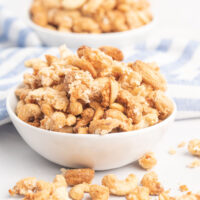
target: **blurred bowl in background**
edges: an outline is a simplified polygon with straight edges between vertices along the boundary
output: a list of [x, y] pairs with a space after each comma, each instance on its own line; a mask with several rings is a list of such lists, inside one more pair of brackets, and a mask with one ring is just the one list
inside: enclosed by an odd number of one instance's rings
[[97, 34], [93, 33], [68, 33], [56, 31], [45, 28], [42, 27], [34, 23], [31, 19], [29, 13], [28, 14], [28, 22], [30, 26], [37, 34], [43, 43], [44, 44], [48, 46], [58, 46], [64, 44], [66, 44], [68, 48], [76, 49], [82, 45], [84, 45], [96, 48], [100, 46], [106, 45], [109, 46], [114, 46], [119, 48], [123, 48], [128, 46], [137, 44], [145, 39], [147, 39], [155, 27], [157, 19], [155, 15], [153, 13], [153, 18], [151, 22], [145, 25], [138, 28], [127, 31], [122, 32], [104, 33]]

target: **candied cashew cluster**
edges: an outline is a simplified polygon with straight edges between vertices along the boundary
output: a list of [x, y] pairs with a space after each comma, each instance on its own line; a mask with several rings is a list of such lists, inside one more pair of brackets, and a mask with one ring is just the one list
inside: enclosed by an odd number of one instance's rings
[[131, 131], [151, 126], [156, 124], [167, 118], [173, 112], [173, 104], [169, 98], [165, 95], [166, 86], [166, 82], [160, 71], [158, 66], [154, 63], [145, 63], [141, 61], [136, 61], [132, 63], [128, 63], [122, 62], [123, 54], [120, 50], [114, 47], [103, 46], [98, 49], [94, 49], [86, 46], [81, 46], [77, 51], [76, 55], [64, 46], [60, 46], [60, 58], [50, 55], [46, 55], [44, 60], [35, 58], [25, 62], [25, 66], [32, 68], [33, 72], [24, 74], [24, 85], [16, 90], [15, 93], [19, 100], [16, 109], [16, 113], [19, 118], [25, 122], [31, 125], [45, 129], [66, 133], [91, 134], [98, 134], [102, 135], [110, 133]]
[[[40, 26], [47, 28], [51, 30], [56, 30], [61, 32], [92, 33], [97, 33], [118, 32], [125, 31], [143, 26], [151, 22], [153, 18], [150, 10], [150, 6], [147, 0], [82, 0], [34, 0], [31, 6], [30, 10], [30, 14], [33, 22]], [[111, 54], [115, 57], [116, 56], [121, 59], [121, 55]], [[105, 50], [109, 55], [110, 49]]]

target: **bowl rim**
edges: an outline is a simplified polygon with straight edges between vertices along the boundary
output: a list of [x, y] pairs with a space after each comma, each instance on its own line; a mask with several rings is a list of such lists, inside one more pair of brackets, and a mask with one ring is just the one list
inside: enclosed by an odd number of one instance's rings
[[130, 34], [135, 35], [140, 34], [140, 33], [149, 29], [151, 29], [151, 27], [158, 23], [156, 15], [152, 10], [153, 16], [151, 22], [140, 27], [132, 29], [126, 31], [118, 32], [99, 33], [87, 33], [65, 32], [60, 32], [56, 30], [52, 30], [38, 25], [32, 21], [29, 11], [29, 8], [27, 14], [27, 19], [28, 23], [32, 28], [44, 33], [49, 34], [54, 34], [61, 37], [72, 37], [79, 38], [81, 37], [82, 39], [87, 38], [91, 39], [94, 38], [96, 39], [98, 35], [98, 38], [106, 38], [125, 37], [125, 36]]
[[[103, 138], [108, 137], [120, 137], [124, 135], [128, 136], [133, 135], [131, 136], [138, 134], [144, 134], [147, 132], [154, 131], [154, 130], [164, 126], [169, 122], [174, 120], [177, 111], [177, 107], [175, 102], [172, 98], [167, 95], [173, 104], [173, 106], [174, 108], [172, 113], [164, 120], [152, 126], [136, 130], [124, 132], [120, 132], [102, 135], [96, 134], [80, 134], [70, 133], [66, 133], [55, 131], [48, 130], [33, 126], [23, 121], [19, 118], [17, 116], [15, 112], [16, 111], [13, 111], [10, 104], [10, 100], [13, 96], [13, 95], [17, 98], [15, 94], [15, 90], [21, 86], [23, 85], [21, 84], [18, 85], [10, 90], [8, 95], [6, 99], [6, 107], [11, 120], [13, 123], [13, 119], [17, 121], [20, 125], [26, 126], [36, 131], [37, 132], [42, 132], [45, 134], [52, 135], [56, 136], [55, 135], [66, 137], [70, 136], [72, 137], [95, 138], [99, 137]], [[16, 104], [15, 107], [16, 109]]]

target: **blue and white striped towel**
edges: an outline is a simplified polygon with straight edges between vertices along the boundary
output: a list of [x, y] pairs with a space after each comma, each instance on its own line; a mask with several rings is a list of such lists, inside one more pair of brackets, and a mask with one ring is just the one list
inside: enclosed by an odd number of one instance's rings
[[[177, 119], [184, 119], [200, 117], [200, 42], [183, 39], [156, 37], [144, 41], [138, 45], [131, 45], [125, 52], [125, 61], [132, 61], [139, 59], [146, 61], [156, 61], [161, 68], [161, 70], [165, 75], [169, 84], [168, 91], [177, 103], [178, 111]], [[48, 53], [57, 55], [58, 53], [56, 48], [39, 47], [41, 44], [35, 33], [19, 20], [14, 17], [6, 10], [0, 6], [0, 125], [9, 122], [8, 115], [6, 109], [5, 102], [9, 89], [13, 87], [21, 81], [22, 81], [22, 76], [25, 70], [27, 70], [24, 66], [24, 61], [30, 58], [36, 57]], [[36, 47], [29, 47], [34, 46]]]

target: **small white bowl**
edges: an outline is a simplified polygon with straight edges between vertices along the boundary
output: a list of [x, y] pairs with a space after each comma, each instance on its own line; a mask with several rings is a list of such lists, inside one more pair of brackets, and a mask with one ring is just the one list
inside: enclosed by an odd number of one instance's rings
[[55, 132], [46, 130], [32, 126], [22, 121], [16, 116], [15, 111], [18, 100], [15, 94], [15, 89], [11, 90], [7, 98], [7, 110], [11, 120], [21, 136], [31, 148], [44, 157], [49, 160], [60, 165], [72, 168], [89, 167], [98, 170], [106, 170], [121, 167], [139, 159], [145, 153], [152, 150], [159, 141], [160, 141], [167, 129], [174, 120], [176, 112], [176, 106], [173, 100], [171, 99], [174, 105], [174, 111], [168, 118], [156, 125], [139, 130], [120, 133], [114, 133], [101, 136], [102, 135], [86, 134], [88, 135]]
[[154, 16], [153, 20], [148, 24], [132, 30], [122, 32], [108, 33], [95, 34], [81, 33], [67, 33], [51, 30], [40, 26], [36, 24], [31, 20], [30, 15], [27, 16], [28, 23], [32, 29], [36, 32], [40, 39], [43, 43], [44, 44], [48, 46], [60, 46], [58, 45], [66, 44], [68, 48], [76, 49], [83, 45], [89, 46], [95, 48], [105, 45], [110, 46], [114, 46], [120, 48], [125, 48], [125, 47], [137, 44], [147, 38], [150, 34], [155, 26], [156, 22], [156, 17]]

